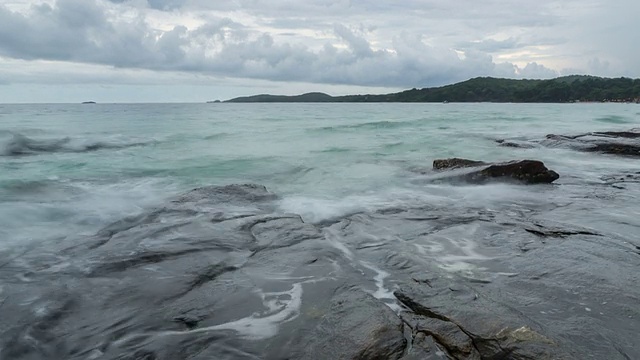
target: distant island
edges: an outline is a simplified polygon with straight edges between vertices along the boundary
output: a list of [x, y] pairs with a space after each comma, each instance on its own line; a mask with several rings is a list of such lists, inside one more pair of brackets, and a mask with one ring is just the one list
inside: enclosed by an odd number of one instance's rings
[[80, 104], [96, 104], [96, 102], [94, 101], [85, 101]]
[[325, 102], [477, 102], [550, 103], [591, 102], [633, 102], [640, 103], [640, 79], [620, 78], [606, 78], [584, 75], [573, 75], [546, 80], [522, 80], [485, 77], [474, 78], [460, 83], [439, 87], [406, 90], [402, 92], [378, 95], [358, 95], [332, 96], [324, 93], [314, 92], [292, 96], [262, 94], [245, 97], [239, 97], [224, 101], [230, 103], [304, 102], [318, 103]]

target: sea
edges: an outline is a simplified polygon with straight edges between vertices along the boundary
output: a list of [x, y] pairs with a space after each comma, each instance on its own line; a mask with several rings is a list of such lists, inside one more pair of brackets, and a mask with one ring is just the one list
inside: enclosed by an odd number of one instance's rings
[[[195, 104], [97, 104], [0, 104], [0, 274], [6, 284], [0, 283], [0, 299], [10, 303], [8, 280], [27, 283], [38, 277], [38, 262], [19, 262], [20, 257], [31, 256], [47, 263], [63, 249], [79, 245], [109, 225], [162, 207], [171, 199], [198, 187], [237, 184], [259, 184], [275, 195], [273, 212], [299, 215], [304, 222], [322, 228], [358, 214], [384, 214], [385, 209], [441, 209], [448, 214], [466, 214], [472, 209], [490, 212], [537, 212], [545, 219], [583, 231], [614, 236], [620, 244], [640, 244], [640, 187], [636, 181], [618, 182], [613, 189], [611, 179], [630, 178], [640, 171], [639, 159], [574, 150], [566, 147], [542, 146], [535, 142], [550, 134], [574, 135], [600, 131], [624, 131], [640, 127], [640, 106], [636, 104], [587, 103], [565, 104], [424, 103], [414, 104], [386, 103], [351, 104], [347, 103]], [[491, 162], [530, 159], [539, 160], [561, 175], [552, 185], [525, 185], [509, 183], [465, 184], [432, 181], [440, 175], [432, 170], [432, 160], [455, 157]], [[478, 271], [492, 272], [489, 262], [505, 253], [483, 243], [491, 235], [483, 232], [476, 242], [476, 228], [467, 226], [448, 233], [424, 249], [423, 256], [448, 273], [478, 277]], [[378, 294], [393, 291], [394, 268], [388, 263], [375, 263], [371, 257], [362, 260], [360, 269], [372, 275], [363, 285]], [[632, 297], [629, 312], [620, 317], [629, 320], [628, 329], [637, 329], [640, 310]], [[357, 248], [333, 238], [334, 247], [347, 247], [350, 261], [358, 261]], [[506, 140], [532, 144], [524, 147], [501, 146], [497, 141]], [[96, 359], [109, 352], [103, 349], [85, 356]], [[634, 354], [633, 346], [621, 344], [621, 353]], [[633, 286], [634, 275], [629, 275], [629, 282], [618, 287]], [[597, 308], [592, 305], [577, 305], [581, 308]], [[378, 241], [393, 242], [393, 236]]]
[[[257, 183], [282, 196], [281, 207], [311, 221], [318, 221], [365, 209], [373, 209], [404, 201], [419, 201], [432, 195], [476, 201], [507, 201], [536, 196], [537, 189], [505, 186], [443, 189], [441, 185], [425, 185], [411, 168], [429, 168], [433, 159], [457, 157], [486, 161], [501, 161], [528, 158], [540, 160], [561, 174], [558, 184], [573, 188], [602, 182], [602, 176], [640, 167], [636, 161], [610, 156], [596, 156], [563, 149], [538, 148], [521, 150], [497, 146], [494, 140], [540, 138], [548, 134], [578, 134], [591, 131], [624, 130], [640, 126], [640, 107], [634, 104], [224, 104], [94, 104], [0, 105], [0, 251], [9, 251], [30, 246], [45, 246], [50, 241], [75, 233], [89, 234], [114, 221], [158, 204], [172, 196], [198, 186]], [[578, 223], [617, 217], [638, 218], [640, 206], [631, 202], [612, 204], [611, 213], [597, 207], [575, 219]]]

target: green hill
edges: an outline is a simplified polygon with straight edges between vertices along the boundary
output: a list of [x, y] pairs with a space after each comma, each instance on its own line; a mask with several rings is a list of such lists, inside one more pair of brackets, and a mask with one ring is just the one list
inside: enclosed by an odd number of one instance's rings
[[252, 96], [235, 98], [225, 102], [240, 102], [245, 103], [260, 102], [264, 103], [265, 102], [334, 102], [335, 98], [327, 94], [318, 92], [313, 92], [300, 95], [290, 96], [261, 94]]
[[480, 77], [454, 84], [440, 87], [406, 90], [402, 92], [378, 95], [351, 95], [334, 97], [323, 93], [310, 93], [293, 96], [271, 95], [267, 94], [236, 98], [226, 101], [239, 103], [256, 102], [523, 102], [542, 103], [589, 102], [613, 101], [618, 102], [633, 101], [640, 102], [640, 79], [620, 78], [604, 78], [582, 75], [573, 75], [547, 80], [526, 80], [504, 79], [488, 77]]

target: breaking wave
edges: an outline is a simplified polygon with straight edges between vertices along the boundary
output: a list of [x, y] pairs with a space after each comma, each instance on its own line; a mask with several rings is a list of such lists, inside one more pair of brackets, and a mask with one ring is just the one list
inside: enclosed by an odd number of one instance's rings
[[106, 149], [121, 149], [130, 147], [143, 146], [156, 142], [154, 141], [148, 141], [120, 139], [101, 140], [73, 139], [69, 137], [54, 139], [34, 139], [18, 133], [12, 133], [11, 138], [6, 141], [0, 143], [0, 155], [5, 156], [15, 156], [34, 155], [46, 153], [66, 152], [79, 153], [96, 151]]

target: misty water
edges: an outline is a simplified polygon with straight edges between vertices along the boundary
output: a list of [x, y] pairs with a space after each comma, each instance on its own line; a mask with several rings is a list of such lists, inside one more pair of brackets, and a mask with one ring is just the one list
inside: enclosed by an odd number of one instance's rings
[[[624, 131], [640, 126], [640, 106], [633, 104], [451, 104], [172, 104], [0, 105], [0, 354], [18, 359], [62, 358], [79, 359], [144, 358], [172, 359], [171, 351], [194, 351], [193, 358], [300, 358], [316, 345], [290, 346], [297, 332], [312, 333], [333, 293], [345, 286], [358, 287], [396, 314], [406, 310], [392, 292], [426, 274], [506, 296], [510, 304], [571, 356], [619, 359], [639, 358], [640, 302], [637, 270], [640, 264], [640, 160], [540, 144], [547, 134], [579, 134], [598, 131]], [[294, 266], [297, 252], [281, 245], [274, 254], [258, 263], [255, 249], [234, 243], [200, 258], [190, 252], [218, 240], [204, 240], [196, 245], [188, 240], [224, 231], [229, 242], [237, 235], [228, 224], [248, 216], [300, 216], [307, 237], [318, 238], [318, 247], [327, 252], [326, 269], [320, 267], [323, 257], [306, 248], [299, 259], [314, 257], [314, 271]], [[431, 169], [432, 160], [454, 157], [494, 162], [524, 159], [537, 159], [561, 175], [553, 184], [527, 185], [500, 182], [478, 185], [437, 181], [441, 175]], [[273, 198], [224, 195], [215, 187], [214, 201], [182, 199], [176, 211], [171, 200], [197, 187], [247, 183], [264, 185]], [[177, 276], [199, 272], [198, 263], [230, 265], [235, 271], [221, 271], [187, 295], [174, 289]], [[161, 251], [165, 257], [105, 270], [124, 256]], [[174, 320], [190, 308], [199, 308], [197, 324], [184, 329]], [[302, 229], [280, 225], [270, 231], [268, 245]], [[530, 227], [561, 229], [576, 236], [544, 238]], [[522, 148], [499, 146], [500, 138], [531, 145]], [[171, 209], [158, 219], [137, 220], [159, 209]], [[48, 311], [58, 314], [52, 325], [38, 325]], [[166, 295], [172, 299], [152, 304], [156, 312], [146, 314], [150, 303]], [[535, 288], [532, 278], [554, 279]], [[110, 228], [108, 240], [95, 239]], [[138, 217], [128, 226], [113, 225]], [[187, 346], [180, 336], [191, 338]]]

